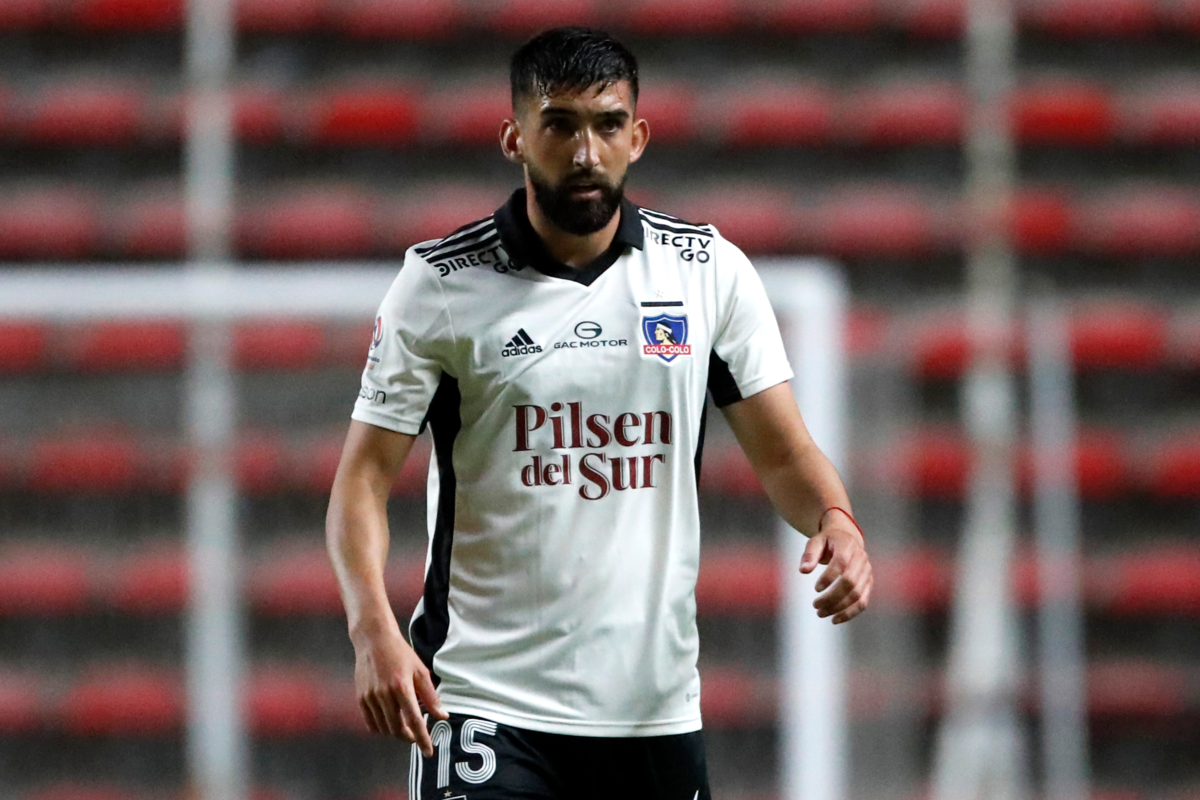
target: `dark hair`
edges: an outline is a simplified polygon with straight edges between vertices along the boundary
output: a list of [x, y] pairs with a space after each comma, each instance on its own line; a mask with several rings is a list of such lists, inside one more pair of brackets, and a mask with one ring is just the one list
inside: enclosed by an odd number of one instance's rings
[[596, 84], [603, 88], [623, 80], [629, 81], [634, 105], [638, 96], [638, 68], [636, 58], [627, 48], [603, 31], [582, 27], [559, 27], [544, 31], [525, 43], [513, 54], [510, 65], [510, 81], [514, 110], [521, 99], [529, 96], [580, 92]]

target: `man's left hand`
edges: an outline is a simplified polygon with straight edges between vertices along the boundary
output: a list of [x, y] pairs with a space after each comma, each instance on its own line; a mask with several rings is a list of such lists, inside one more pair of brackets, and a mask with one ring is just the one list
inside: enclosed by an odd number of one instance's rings
[[828, 565], [814, 587], [819, 594], [813, 604], [820, 618], [833, 616], [832, 623], [838, 624], [848, 621], [863, 612], [868, 605], [873, 584], [873, 571], [862, 540], [856, 529], [832, 522], [821, 532], [811, 537], [805, 549], [800, 568], [801, 573], [810, 573], [820, 564]]

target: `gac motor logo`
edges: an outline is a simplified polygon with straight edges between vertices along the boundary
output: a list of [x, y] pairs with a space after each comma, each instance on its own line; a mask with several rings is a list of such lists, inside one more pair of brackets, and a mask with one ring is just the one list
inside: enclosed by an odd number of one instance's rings
[[610, 447], [627, 448], [672, 445], [672, 415], [665, 411], [620, 413], [614, 417], [603, 414], [584, 415], [581, 402], [554, 402], [547, 408], [532, 404], [515, 406], [515, 452], [527, 452], [535, 449], [565, 451], [549, 456], [535, 455], [521, 470], [521, 481], [526, 486], [579, 486], [578, 493], [585, 500], [599, 500], [616, 491], [656, 488], [656, 465], [666, 461], [665, 453], [612, 454], [601, 449]]

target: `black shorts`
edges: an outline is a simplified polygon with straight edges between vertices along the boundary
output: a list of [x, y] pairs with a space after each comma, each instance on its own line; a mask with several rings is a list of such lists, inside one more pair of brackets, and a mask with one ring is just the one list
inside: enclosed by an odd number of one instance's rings
[[617, 738], [550, 734], [511, 727], [480, 718], [451, 714], [448, 721], [435, 721], [430, 728], [435, 755], [426, 759], [414, 744], [411, 751], [408, 800], [625, 800], [710, 800], [704, 744], [701, 731], [665, 736]]

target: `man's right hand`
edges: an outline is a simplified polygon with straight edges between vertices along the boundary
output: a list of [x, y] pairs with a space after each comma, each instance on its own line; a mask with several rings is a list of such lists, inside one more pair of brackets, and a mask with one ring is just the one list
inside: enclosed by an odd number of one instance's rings
[[416, 743], [426, 757], [433, 756], [433, 747], [421, 709], [421, 704], [437, 719], [449, 718], [441, 705], [428, 670], [393, 622], [389, 627], [355, 641], [356, 660], [355, 677], [356, 695], [368, 727], [374, 732], [390, 734], [408, 743]]

